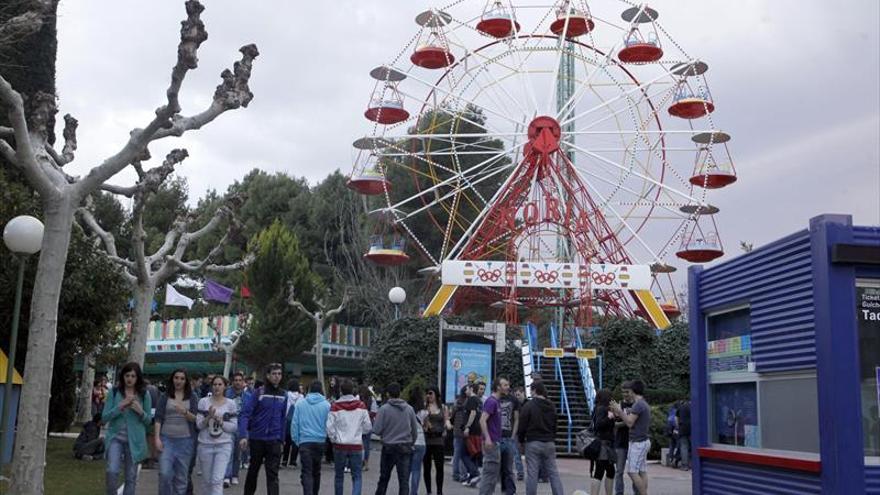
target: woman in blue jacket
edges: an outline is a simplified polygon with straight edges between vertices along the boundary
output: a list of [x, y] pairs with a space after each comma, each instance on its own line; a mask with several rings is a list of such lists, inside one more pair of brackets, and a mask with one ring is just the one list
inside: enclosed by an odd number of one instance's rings
[[106, 495], [116, 495], [118, 491], [119, 475], [124, 466], [125, 472], [125, 483], [123, 495], [135, 495], [137, 480], [137, 465], [149, 456], [146, 440], [146, 429], [151, 423], [151, 413], [152, 405], [150, 397], [146, 390], [142, 372], [138, 363], [130, 362], [123, 366], [119, 373], [117, 382], [105, 404], [102, 414], [102, 421], [109, 426], [105, 440], [105, 449], [107, 453], [106, 476]]
[[159, 466], [159, 495], [186, 495], [191, 462], [195, 452], [196, 431], [195, 424], [197, 412], [198, 398], [191, 388], [189, 377], [184, 369], [175, 369], [169, 377], [166, 386], [166, 393], [160, 397], [155, 413], [154, 439], [156, 450], [160, 453]]

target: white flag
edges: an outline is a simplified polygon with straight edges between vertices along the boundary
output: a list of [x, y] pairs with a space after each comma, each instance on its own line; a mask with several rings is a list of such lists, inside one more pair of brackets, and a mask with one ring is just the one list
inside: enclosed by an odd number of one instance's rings
[[167, 283], [166, 287], [165, 300], [165, 306], [184, 306], [190, 309], [194, 303], [194, 300], [181, 294], [171, 285]]

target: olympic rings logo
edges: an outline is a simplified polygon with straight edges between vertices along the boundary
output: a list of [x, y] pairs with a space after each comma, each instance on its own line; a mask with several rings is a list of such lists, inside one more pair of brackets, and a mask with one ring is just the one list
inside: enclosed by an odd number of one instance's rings
[[605, 274], [596, 272], [592, 272], [591, 276], [593, 283], [600, 285], [611, 285], [614, 281], [617, 276], [613, 273], [609, 273]]
[[500, 269], [496, 269], [491, 271], [488, 271], [484, 269], [479, 269], [477, 273], [480, 280], [484, 282], [495, 282], [499, 280], [502, 273]]
[[547, 283], [552, 284], [556, 282], [559, 276], [557, 271], [544, 272], [540, 270], [536, 270], [535, 277], [538, 283]]

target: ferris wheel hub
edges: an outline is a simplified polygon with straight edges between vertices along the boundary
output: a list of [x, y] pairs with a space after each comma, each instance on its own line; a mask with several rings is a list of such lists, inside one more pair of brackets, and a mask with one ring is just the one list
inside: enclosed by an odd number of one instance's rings
[[532, 121], [529, 125], [527, 134], [529, 141], [529, 145], [526, 149], [534, 150], [543, 153], [549, 153], [558, 149], [561, 136], [561, 127], [556, 119], [548, 116], [539, 116]]

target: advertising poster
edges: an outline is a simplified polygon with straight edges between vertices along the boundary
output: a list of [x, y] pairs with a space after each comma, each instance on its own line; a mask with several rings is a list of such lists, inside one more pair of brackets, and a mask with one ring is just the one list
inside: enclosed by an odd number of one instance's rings
[[487, 395], [491, 387], [491, 380], [493, 368], [494, 350], [494, 343], [483, 339], [470, 341], [462, 340], [445, 340], [444, 367], [445, 403], [454, 403], [456, 393], [465, 385], [479, 381], [485, 382], [487, 386]]

